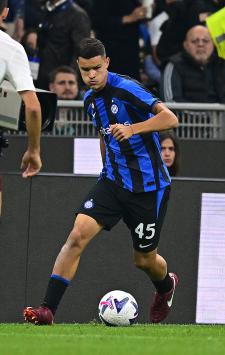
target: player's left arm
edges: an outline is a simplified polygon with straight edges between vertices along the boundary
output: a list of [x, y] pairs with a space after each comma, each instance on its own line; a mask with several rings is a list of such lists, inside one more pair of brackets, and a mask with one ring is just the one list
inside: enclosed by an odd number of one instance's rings
[[135, 134], [152, 132], [157, 131], [165, 130], [178, 127], [179, 124], [178, 119], [175, 114], [162, 103], [158, 101], [153, 107], [153, 112], [154, 116], [145, 121], [134, 124], [132, 126], [134, 133]]
[[110, 126], [111, 132], [114, 137], [119, 141], [122, 141], [128, 139], [132, 136], [136, 134], [141, 134], [145, 133], [158, 131], [165, 130], [177, 127], [179, 123], [178, 124], [178, 119], [174, 113], [170, 110], [162, 103], [157, 102], [153, 107], [154, 116], [149, 118], [145, 121], [140, 122], [127, 126], [120, 124], [115, 124]]

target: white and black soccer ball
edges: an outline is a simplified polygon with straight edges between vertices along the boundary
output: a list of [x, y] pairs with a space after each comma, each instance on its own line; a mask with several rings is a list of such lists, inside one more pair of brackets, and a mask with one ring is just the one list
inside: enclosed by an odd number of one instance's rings
[[130, 294], [126, 292], [119, 290], [114, 290], [109, 292], [103, 296], [99, 303], [99, 318], [101, 319], [102, 323], [108, 326], [128, 326], [133, 324], [136, 320], [138, 316], [138, 305], [134, 297]]

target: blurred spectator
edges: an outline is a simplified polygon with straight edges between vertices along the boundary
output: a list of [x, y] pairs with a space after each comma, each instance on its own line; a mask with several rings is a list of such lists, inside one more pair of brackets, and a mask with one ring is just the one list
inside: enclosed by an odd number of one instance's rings
[[204, 24], [205, 19], [210, 15], [215, 12], [219, 11], [221, 9], [225, 6], [225, 0], [187, 0], [189, 5], [187, 13], [188, 25], [189, 28], [194, 26], [195, 25], [200, 24]]
[[22, 43], [21, 43], [28, 52], [31, 50], [37, 50], [38, 33], [36, 29], [30, 28], [25, 33], [22, 39]]
[[91, 17], [93, 8], [93, 0], [73, 0], [73, 1], [85, 10], [89, 16], [90, 17]]
[[141, 57], [142, 61], [142, 68], [143, 72], [141, 73], [141, 80], [143, 83], [143, 74], [147, 75], [149, 83], [148, 85], [145, 81], [146, 86], [152, 89], [152, 86], [156, 85], [157, 87], [160, 82], [161, 77], [161, 73], [158, 67], [155, 63], [152, 56], [152, 52], [150, 34], [146, 25], [146, 24], [142, 23], [144, 24], [140, 24], [139, 28], [140, 34], [140, 39], [139, 43], [142, 43], [140, 50]]
[[8, 2], [9, 12], [7, 17], [5, 21], [5, 28], [7, 33], [11, 36], [13, 35], [15, 27], [15, 22], [17, 14], [18, 7], [20, 6], [21, 1], [25, 1], [23, 0], [8, 0]]
[[16, 12], [15, 31], [13, 35], [13, 38], [20, 42], [21, 41], [25, 31], [28, 29], [32, 28], [37, 29], [40, 22], [42, 22], [44, 14], [43, 10], [44, 4], [47, 0], [17, 0], [18, 4], [16, 8]]
[[107, 54], [110, 59], [110, 71], [116, 72], [124, 75], [128, 75], [139, 80], [140, 59], [139, 58], [139, 27], [140, 21], [144, 20], [146, 16], [146, 8], [142, 6], [138, 0], [93, 0], [93, 26], [97, 38], [101, 40], [105, 45]]
[[39, 52], [37, 44], [38, 40], [38, 32], [36, 29], [30, 28], [32, 29], [27, 30], [22, 38], [21, 44], [22, 44], [25, 50], [28, 57], [32, 77], [35, 85], [36, 85], [36, 82], [38, 75], [40, 63]]
[[165, 68], [162, 78], [160, 94], [161, 98], [165, 101], [190, 102], [199, 102], [208, 103], [212, 102], [225, 103], [225, 87], [224, 83], [225, 79], [225, 61], [217, 56], [208, 29], [200, 24], [191, 28], [187, 33], [183, 45], [184, 51], [172, 57], [170, 61]]
[[[50, 77], [49, 90], [52, 92], [56, 93], [58, 99], [63, 100], [79, 100], [82, 98], [79, 91], [78, 81], [78, 77], [76, 71], [72, 68], [68, 66], [62, 66], [58, 67], [50, 73]], [[53, 133], [56, 135], [75, 135], [76, 132], [75, 127], [72, 123], [68, 124], [71, 121], [75, 120], [74, 115], [74, 110], [70, 108], [64, 107], [60, 107], [62, 108], [58, 108]]]
[[52, 70], [61, 65], [75, 65], [75, 61], [77, 54], [77, 50], [80, 40], [90, 36], [90, 22], [87, 13], [80, 7], [71, 0], [49, 0], [45, 6], [45, 17], [41, 25], [39, 25], [39, 37], [38, 41], [40, 60], [40, 67], [38, 77], [37, 86], [43, 89], [48, 89], [48, 75]]
[[159, 134], [160, 141], [161, 147], [161, 152], [162, 158], [166, 165], [169, 172], [170, 176], [177, 176], [179, 171], [180, 165], [180, 150], [178, 140], [175, 134], [172, 130], [168, 130], [166, 131], [161, 131]]
[[157, 44], [153, 48], [153, 55], [155, 62], [163, 67], [167, 62], [171, 56], [179, 52], [182, 48], [182, 43], [184, 39], [187, 29], [186, 8], [186, 4], [185, 0], [155, 0], [153, 16], [160, 15], [164, 15], [163, 23], [160, 26], [160, 31], [161, 33]]
[[[15, 31], [13, 35], [13, 38], [20, 42], [22, 37], [27, 29], [34, 28], [38, 28], [39, 24], [43, 21], [45, 4], [48, 0], [8, 0], [17, 4], [12, 6], [12, 10], [13, 8], [12, 17], [14, 15], [16, 19], [15, 24]], [[73, 0], [73, 2], [83, 8], [90, 16], [92, 8], [92, 0]]]

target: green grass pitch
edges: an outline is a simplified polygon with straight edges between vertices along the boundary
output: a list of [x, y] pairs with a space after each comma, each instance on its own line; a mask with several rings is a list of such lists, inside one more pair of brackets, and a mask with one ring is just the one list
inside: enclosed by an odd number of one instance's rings
[[159, 355], [225, 355], [225, 326], [219, 325], [139, 325], [139, 324], [129, 327], [108, 327], [98, 324], [57, 324], [53, 326], [36, 326], [28, 324], [0, 324], [0, 354], [3, 355], [37, 355], [106, 355], [146, 355], [150, 354]]

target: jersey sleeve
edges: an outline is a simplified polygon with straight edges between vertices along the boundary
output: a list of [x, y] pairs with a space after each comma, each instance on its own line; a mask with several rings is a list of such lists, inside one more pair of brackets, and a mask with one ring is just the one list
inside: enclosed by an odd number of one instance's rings
[[14, 53], [13, 55], [8, 63], [7, 72], [7, 77], [13, 86], [15, 87], [16, 91], [23, 91], [28, 90], [35, 91], [35, 89], [32, 78], [28, 60], [26, 53], [22, 46], [16, 48]]
[[144, 110], [146, 105], [146, 110], [150, 109], [152, 111], [153, 106], [158, 102], [159, 102], [159, 99], [153, 96], [150, 91], [141, 86], [137, 85], [134, 89], [134, 93], [138, 100], [140, 100], [140, 104], [138, 106], [143, 109], [144, 107]]
[[160, 102], [160, 100], [152, 95], [150, 91], [136, 81], [130, 81], [132, 80], [124, 82], [124, 85], [120, 88], [124, 91], [123, 98], [129, 102], [132, 106], [136, 107], [136, 109], [141, 111], [147, 114], [152, 113], [153, 107], [157, 102]]

